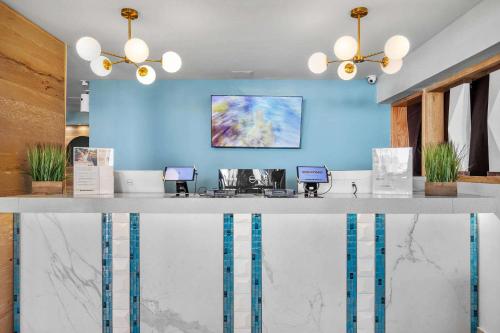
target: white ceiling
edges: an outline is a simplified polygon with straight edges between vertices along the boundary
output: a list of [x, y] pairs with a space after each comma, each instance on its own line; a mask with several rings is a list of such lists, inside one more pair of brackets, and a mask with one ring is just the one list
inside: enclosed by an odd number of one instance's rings
[[[381, 51], [387, 38], [395, 34], [402, 34], [409, 37], [413, 50], [475, 5], [481, 0], [374, 0], [370, 1], [334, 0], [153, 0], [130, 1], [104, 0], [3, 0], [9, 5], [43, 28], [68, 44], [68, 78], [71, 83], [83, 79], [97, 79], [90, 71], [89, 64], [76, 56], [74, 46], [79, 37], [89, 35], [99, 40], [104, 50], [122, 54], [127, 35], [126, 21], [119, 15], [122, 7], [135, 7], [140, 13], [139, 19], [133, 22], [133, 35], [144, 39], [150, 47], [150, 57], [159, 59], [164, 51], [173, 50], [179, 53], [183, 60], [183, 67], [178, 73], [168, 74], [161, 69], [160, 64], [154, 64], [159, 79], [211, 79], [242, 78], [231, 71], [253, 71], [247, 78], [280, 79], [337, 79], [336, 68], [331, 68], [324, 74], [317, 76], [310, 73], [307, 68], [307, 59], [313, 52], [322, 51], [330, 55], [336, 38], [348, 34], [356, 36], [356, 22], [349, 15], [350, 9], [358, 5], [366, 5], [371, 13], [362, 21], [362, 48], [364, 53]], [[134, 66], [121, 64], [114, 67], [108, 79], [135, 79]], [[358, 77], [381, 73], [377, 65], [364, 63], [359, 69]]]

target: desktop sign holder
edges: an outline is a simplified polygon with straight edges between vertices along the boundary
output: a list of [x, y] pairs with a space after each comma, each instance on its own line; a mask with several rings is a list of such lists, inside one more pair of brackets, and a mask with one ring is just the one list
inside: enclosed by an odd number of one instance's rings
[[175, 181], [176, 185], [176, 197], [180, 197], [181, 195], [185, 197], [189, 197], [189, 190], [188, 186], [187, 181], [196, 181], [197, 177], [197, 171], [195, 167], [170, 167], [166, 166], [164, 171], [164, 175], [163, 179], [165, 182], [170, 181]]
[[73, 147], [73, 191], [74, 195], [110, 195], [114, 193], [114, 150], [110, 148], [78, 147]]
[[304, 184], [304, 198], [319, 198], [318, 192], [319, 184], [322, 183], [329, 183], [329, 172], [326, 166], [297, 166], [297, 176], [298, 182]]

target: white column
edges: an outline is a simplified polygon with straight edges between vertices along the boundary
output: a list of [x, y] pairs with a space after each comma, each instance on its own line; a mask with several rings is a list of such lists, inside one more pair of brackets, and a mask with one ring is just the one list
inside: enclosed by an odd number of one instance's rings
[[251, 333], [251, 245], [251, 214], [235, 214], [234, 217], [234, 267], [234, 333]]
[[455, 144], [459, 150], [462, 150], [463, 157], [461, 165], [460, 171], [468, 171], [471, 130], [471, 113], [470, 90], [470, 83], [465, 83], [450, 90], [448, 133], [449, 140]]
[[358, 272], [357, 289], [357, 333], [374, 333], [375, 327], [375, 216], [372, 214], [358, 214], [357, 219], [358, 236], [357, 237], [357, 268]]
[[500, 69], [490, 74], [489, 90], [488, 113], [488, 132], [489, 166], [489, 171], [500, 172]]
[[113, 306], [113, 333], [130, 333], [130, 328], [129, 314], [130, 284], [129, 266], [130, 256], [130, 227], [129, 214], [120, 214], [112, 213], [113, 235], [112, 253], [113, 257], [113, 298], [112, 302]]

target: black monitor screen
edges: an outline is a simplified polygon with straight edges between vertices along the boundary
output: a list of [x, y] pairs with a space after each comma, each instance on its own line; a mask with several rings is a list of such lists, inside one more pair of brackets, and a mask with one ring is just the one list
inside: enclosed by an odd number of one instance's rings
[[286, 173], [285, 169], [219, 169], [219, 189], [236, 189], [240, 193], [262, 193], [264, 189], [286, 189]]

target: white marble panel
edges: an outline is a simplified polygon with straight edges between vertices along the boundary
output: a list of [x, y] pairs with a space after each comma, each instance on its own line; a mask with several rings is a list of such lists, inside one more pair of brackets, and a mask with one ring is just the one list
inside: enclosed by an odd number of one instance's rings
[[500, 332], [500, 286], [499, 282], [500, 272], [500, 219], [494, 214], [478, 214], [479, 232], [479, 303], [480, 314], [479, 317], [481, 327], [488, 333]]
[[344, 332], [346, 323], [346, 215], [278, 215], [262, 215], [263, 265], [263, 333], [295, 333]]
[[25, 333], [79, 333], [98, 332], [102, 331], [101, 299], [101, 214], [40, 214], [26, 213], [21, 215], [21, 331]]
[[130, 215], [122, 213], [112, 213], [112, 250], [113, 262], [112, 266], [113, 276], [113, 282], [112, 286], [113, 290], [113, 332], [116, 333], [126, 330], [130, 330], [130, 253]]
[[233, 246], [234, 250], [234, 327], [235, 333], [242, 333], [247, 330], [251, 330], [251, 291], [252, 245], [251, 241], [252, 227], [252, 218], [251, 214], [234, 214], [233, 234], [234, 240]]
[[[357, 260], [358, 258], [357, 267], [358, 276], [357, 291], [358, 295], [357, 304], [357, 327], [360, 333], [367, 332], [374, 333], [375, 315], [374, 311], [375, 303], [374, 287], [375, 281], [375, 214], [357, 214]], [[372, 288], [368, 287], [369, 284]]]
[[470, 333], [470, 219], [468, 214], [457, 214], [453, 215], [386, 215], [386, 333], [415, 333], [428, 332], [451, 333]]
[[141, 288], [141, 332], [150, 333], [218, 333], [222, 332], [223, 312], [223, 216], [219, 214], [141, 214], [140, 222]]

